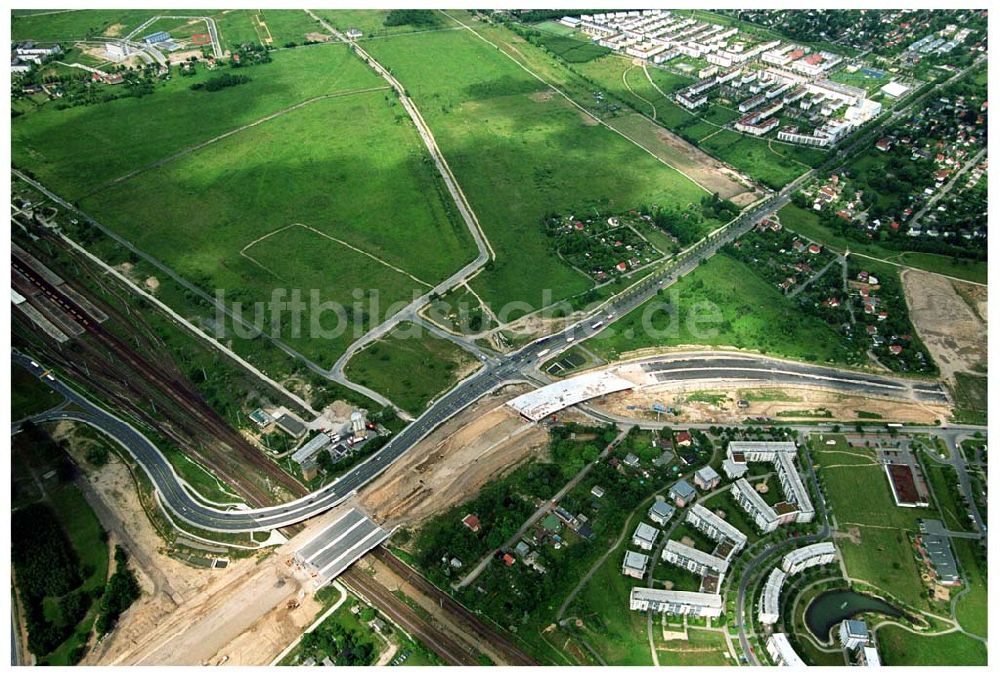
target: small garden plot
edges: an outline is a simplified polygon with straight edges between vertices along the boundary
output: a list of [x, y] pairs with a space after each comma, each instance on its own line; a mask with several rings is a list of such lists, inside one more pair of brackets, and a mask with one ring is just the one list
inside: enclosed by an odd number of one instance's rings
[[556, 253], [573, 266], [599, 283], [614, 279], [662, 258], [664, 254], [651, 244], [636, 228], [639, 217], [631, 215], [625, 216], [595, 216], [583, 219], [570, 215], [550, 218], [546, 222], [546, 233], [551, 239]]
[[776, 221], [766, 220], [727, 248], [727, 253], [744, 262], [785, 294], [793, 293], [809, 281], [813, 275], [835, 260], [835, 256], [820, 245], [799, 236], [794, 232], [784, 229]]
[[849, 258], [848, 283], [853, 302], [858, 310], [854, 314], [857, 324], [856, 332], [870, 340], [872, 351], [881, 364], [895, 371], [925, 374], [937, 373], [937, 368], [916, 333], [909, 318], [905, 296], [896, 269], [891, 266], [863, 259]]

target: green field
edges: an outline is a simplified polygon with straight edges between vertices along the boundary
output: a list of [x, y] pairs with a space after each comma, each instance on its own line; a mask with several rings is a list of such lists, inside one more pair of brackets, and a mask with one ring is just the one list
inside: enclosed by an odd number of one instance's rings
[[[495, 309], [510, 301], [525, 301], [530, 305], [511, 309], [508, 319], [540, 305], [540, 289], [551, 289], [554, 300], [582, 292], [590, 286], [587, 278], [549, 256], [549, 244], [541, 230], [542, 219], [548, 214], [624, 210], [651, 203], [682, 205], [698, 202], [705, 193], [699, 187], [607, 128], [598, 125], [498, 51], [468, 31], [446, 31], [372, 41], [369, 47], [373, 55], [397, 76], [419, 106], [497, 254], [497, 260], [471, 283]], [[522, 40], [517, 46], [534, 59], [550, 58]]]
[[812, 459], [818, 466], [818, 477], [826, 488], [828, 503], [842, 528], [847, 524], [858, 524], [873, 527], [892, 527], [915, 530], [917, 518], [937, 518], [937, 510], [918, 508], [903, 508], [895, 505], [884, 467], [876, 462], [875, 450], [857, 447], [835, 446], [831, 447], [816, 442], [812, 447]]
[[959, 563], [963, 584], [969, 587], [969, 591], [961, 596], [955, 607], [955, 617], [966, 631], [984, 637], [988, 636], [988, 583], [986, 566], [976, 554], [976, 548], [980, 547], [979, 543], [964, 539], [952, 538], [951, 545]]
[[435, 12], [436, 21], [433, 26], [421, 26], [405, 24], [386, 26], [385, 21], [391, 10], [361, 9], [340, 9], [336, 10], [315, 10], [316, 15], [325, 19], [338, 30], [345, 31], [354, 28], [362, 31], [365, 38], [375, 37], [379, 38], [417, 31], [430, 30], [437, 30], [456, 26], [453, 21], [440, 12]]
[[[118, 185], [83, 201], [83, 207], [134, 243], [208, 289], [224, 289], [228, 299], [250, 302], [269, 299], [273, 289], [298, 289], [307, 305], [314, 289], [322, 301], [336, 301], [352, 312], [348, 325], [331, 312], [312, 314], [325, 330], [365, 326], [384, 315], [390, 303], [411, 300], [414, 291], [424, 292], [473, 257], [468, 232], [443, 201], [433, 167], [425, 163], [417, 134], [408, 121], [396, 121], [396, 99], [380, 91], [322, 100], [230, 137]], [[281, 333], [313, 360], [330, 363], [357, 334], [349, 330], [328, 338], [313, 334], [306, 319], [297, 338], [286, 314]]]
[[825, 159], [825, 153], [814, 149], [808, 149], [748, 136], [726, 129], [710, 137], [699, 144], [702, 149], [746, 173], [751, 177], [774, 189], [779, 189]]
[[[630, 351], [653, 346], [702, 345], [729, 346], [810, 361], [848, 362], [850, 353], [842, 337], [819, 319], [797, 312], [793, 301], [785, 297], [775, 288], [758, 277], [744, 264], [720, 252], [659, 295], [586, 342], [587, 346], [600, 356], [610, 359]], [[644, 314], [648, 319], [652, 332], [644, 328]], [[670, 310], [656, 304], [669, 303]]]
[[385, 85], [384, 81], [363, 65], [344, 45], [329, 45], [275, 53], [271, 63], [242, 70], [252, 79], [249, 83], [211, 93], [191, 90], [189, 86], [215, 75], [203, 68], [193, 77], [177, 77], [158, 85], [154, 94], [140, 98], [125, 98], [97, 105], [58, 110], [49, 104], [12, 120], [12, 159], [16, 167], [28, 169], [69, 201], [75, 201], [106, 182], [187, 148], [316, 96]]
[[107, 10], [74, 10], [63, 12], [42, 13], [13, 10], [11, 18], [11, 39], [15, 41], [32, 40], [41, 42], [50, 41], [68, 41], [106, 36], [123, 36], [149, 18], [163, 13], [163, 10], [134, 10], [111, 9]]
[[413, 415], [421, 413], [432, 399], [454, 385], [458, 378], [477, 362], [470, 354], [451, 342], [433, 335], [421, 326], [405, 323], [397, 327], [385, 338], [379, 340], [356, 355], [347, 363], [346, 374], [352, 381], [376, 390]]
[[906, 530], [863, 526], [858, 528], [860, 535], [860, 544], [855, 544], [846, 539], [838, 540], [838, 547], [849, 575], [853, 579], [860, 580], [876, 587], [884, 592], [916, 609], [923, 610], [928, 609], [927, 590], [920, 577], [920, 568], [915, 558], [916, 554]]
[[974, 424], [987, 424], [987, 410], [988, 378], [984, 375], [976, 375], [963, 372], [956, 372], [953, 393], [956, 405], [954, 412], [954, 419]]
[[63, 400], [62, 396], [53, 391], [32, 374], [19, 366], [12, 366], [11, 377], [11, 420], [19, 420], [45, 411], [57, 405]]
[[934, 636], [920, 636], [897, 626], [885, 626], [876, 633], [882, 662], [885, 666], [969, 666], [976, 665], [985, 666], [987, 662], [987, 646], [982, 642], [957, 632]]
[[987, 280], [987, 263], [983, 261], [955, 260], [951, 257], [936, 254], [919, 252], [902, 252], [889, 249], [877, 244], [849, 239], [833, 231], [827, 226], [820, 222], [819, 216], [815, 212], [790, 204], [778, 211], [781, 223], [786, 227], [841, 253], [847, 250], [852, 252], [898, 264], [954, 277], [961, 279], [985, 284]]

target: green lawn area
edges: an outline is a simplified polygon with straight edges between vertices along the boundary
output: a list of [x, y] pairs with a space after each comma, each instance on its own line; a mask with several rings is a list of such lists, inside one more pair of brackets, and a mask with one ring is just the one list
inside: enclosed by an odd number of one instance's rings
[[953, 550], [959, 562], [963, 582], [971, 587], [970, 591], [964, 594], [956, 604], [955, 614], [958, 621], [965, 630], [983, 637], [988, 636], [988, 588], [987, 571], [976, 554], [977, 543], [966, 539], [955, 538], [951, 540]]
[[935, 501], [944, 522], [948, 528], [957, 531], [969, 531], [970, 527], [967, 522], [966, 511], [961, 496], [956, 472], [952, 466], [940, 464], [922, 454], [920, 458], [926, 476], [934, 495]]
[[478, 362], [474, 357], [451, 342], [434, 336], [421, 326], [405, 322], [384, 337], [359, 353], [347, 364], [346, 373], [352, 381], [376, 390], [413, 415], [421, 413], [432, 399], [454, 385], [460, 375], [469, 372], [469, 367]]
[[[619, 211], [653, 203], [683, 206], [700, 201], [705, 191], [631, 143], [581, 113], [494, 48], [467, 31], [444, 31], [372, 41], [368, 49], [401, 80], [425, 117], [496, 252], [498, 259], [471, 283], [498, 312], [504, 303], [521, 300], [529, 305], [509, 306], [508, 320], [541, 305], [541, 289], [550, 289], [554, 300], [585, 291], [591, 285], [584, 276], [552, 258], [541, 225], [545, 214]], [[516, 46], [535, 63], [553, 60], [523, 40]], [[511, 33], [496, 31], [499, 38], [510, 39]]]
[[123, 36], [146, 20], [163, 12], [163, 10], [143, 10], [104, 9], [100, 10], [74, 10], [63, 12], [43, 13], [14, 10], [11, 17], [11, 39], [15, 41], [32, 40], [41, 42], [48, 41], [67, 41], [116, 35]]
[[988, 265], [986, 261], [973, 261], [966, 259], [955, 259], [949, 256], [922, 252], [905, 252], [899, 255], [899, 262], [907, 266], [938, 273], [968, 281], [986, 284], [988, 277]]
[[584, 344], [603, 358], [612, 359], [630, 351], [653, 346], [697, 345], [730, 346], [809, 361], [848, 363], [850, 352], [842, 336], [816, 317], [797, 312], [793, 301], [785, 297], [775, 288], [758, 277], [744, 264], [720, 252], [669, 288]]
[[384, 22], [391, 10], [385, 9], [350, 9], [324, 10], [314, 10], [317, 15], [324, 18], [336, 28], [343, 31], [355, 28], [362, 31], [365, 37], [382, 37], [424, 30], [446, 28], [456, 25], [453, 21], [440, 12], [433, 13], [437, 20], [435, 25], [430, 27], [405, 24], [386, 26]]
[[[398, 102], [380, 90], [320, 101], [232, 136], [84, 200], [83, 207], [137, 245], [208, 289], [224, 289], [227, 299], [251, 302], [269, 299], [274, 289], [299, 290], [303, 304], [336, 301], [351, 314], [345, 317], [319, 307], [307, 308], [297, 332], [286, 312], [281, 333], [313, 360], [330, 364], [355, 337], [353, 329], [381, 320], [391, 303], [411, 300], [414, 292], [424, 292], [474, 256], [469, 233], [442, 196], [433, 166], [425, 162], [421, 142], [407, 118], [400, 122]], [[324, 335], [309, 324], [314, 320], [329, 333]]]
[[956, 372], [953, 394], [956, 405], [954, 415], [954, 420], [976, 424], [987, 424], [987, 410], [988, 378], [984, 375], [976, 375], [963, 372]]
[[824, 443], [817, 442], [812, 445], [812, 459], [818, 466], [818, 477], [826, 489], [828, 504], [842, 529], [848, 524], [860, 524], [873, 527], [893, 527], [915, 530], [917, 518], [938, 518], [936, 510], [930, 509], [897, 507], [893, 499], [889, 482], [882, 465], [877, 464], [875, 450], [843, 445], [828, 446]]
[[974, 665], [985, 666], [987, 662], [987, 649], [984, 643], [956, 632], [935, 636], [920, 636], [896, 626], [885, 626], [876, 633], [883, 665], [889, 666], [965, 666]]
[[[627, 536], [622, 544], [612, 552], [579, 594], [574, 604], [580, 608], [579, 616], [585, 624], [579, 633], [609, 665], [628, 666], [647, 666], [652, 664], [646, 632], [646, 614], [628, 610], [628, 599], [632, 586], [643, 586], [638, 580], [621, 575], [621, 566], [625, 551], [630, 548], [630, 540]], [[638, 514], [627, 527], [632, 530], [644, 514]]]
[[12, 365], [11, 381], [11, 420], [19, 420], [45, 411], [57, 405], [63, 400], [62, 396], [53, 391], [37, 378], [22, 367]]
[[772, 143], [765, 139], [750, 137], [728, 129], [723, 130], [700, 143], [702, 149], [746, 173], [751, 177], [774, 189], [780, 188], [825, 159], [825, 153], [816, 150], [790, 146], [782, 143]]
[[947, 275], [960, 279], [982, 283], [987, 282], [987, 263], [983, 261], [955, 260], [951, 257], [936, 254], [919, 252], [901, 252], [886, 248], [878, 244], [856, 241], [834, 232], [821, 222], [816, 212], [790, 204], [779, 210], [779, 216], [784, 226], [841, 253], [848, 249], [853, 253], [861, 254], [915, 268]]
[[[899, 600], [917, 609], [928, 609], [927, 590], [920, 577], [920, 570], [915, 551], [905, 529], [900, 529], [860, 526], [860, 544], [855, 544], [845, 538], [839, 539], [837, 545], [850, 577], [864, 581], [875, 586]], [[841, 524], [841, 530], [847, 529]]]
[[[16, 167], [28, 169], [67, 200], [74, 201], [108, 181], [186, 148], [315, 96], [361, 88], [382, 86], [386, 83], [350, 53], [345, 45], [327, 45], [274, 53], [272, 63], [242, 69], [251, 82], [214, 92], [192, 91], [189, 86], [219, 74], [202, 68], [192, 77], [177, 77], [158, 85], [154, 94], [139, 98], [131, 97], [94, 105], [59, 110], [49, 104], [12, 120], [12, 159]], [[323, 138], [343, 136], [344, 132], [326, 129]]]

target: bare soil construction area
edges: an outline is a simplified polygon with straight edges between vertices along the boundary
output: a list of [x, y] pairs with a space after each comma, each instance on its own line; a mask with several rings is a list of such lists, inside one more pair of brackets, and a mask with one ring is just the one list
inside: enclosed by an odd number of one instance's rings
[[[665, 423], [709, 423], [732, 424], [741, 423], [747, 418], [765, 417], [784, 422], [807, 421], [869, 421], [883, 419], [891, 421], [929, 424], [947, 419], [950, 413], [946, 406], [924, 404], [869, 397], [852, 396], [818, 388], [784, 387], [779, 390], [742, 388], [681, 391], [649, 388], [636, 391], [607, 395], [597, 406], [616, 415], [655, 420], [658, 415], [651, 410], [654, 403], [673, 408], [679, 412], [675, 415], [660, 414], [659, 419]], [[747, 403], [743, 409], [737, 404], [742, 400]]]
[[625, 134], [655, 155], [688, 176], [707, 190], [742, 207], [761, 198], [735, 170], [714, 158], [674, 133], [653, 123], [638, 113], [608, 120], [609, 125]]
[[[954, 384], [955, 371], [981, 372], [987, 362], [987, 326], [957, 291], [952, 281], [939, 275], [913, 269], [905, 269], [901, 275], [911, 319], [917, 332], [941, 370], [942, 379]], [[985, 303], [986, 289], [982, 288], [981, 294]]]
[[469, 499], [483, 485], [531, 456], [541, 454], [546, 448], [547, 437], [543, 428], [529, 423], [503, 404], [506, 400], [528, 389], [525, 385], [508, 388], [475, 404], [448, 422], [398, 460], [387, 472], [360, 493], [358, 503], [372, 518], [388, 529], [403, 524], [411, 526], [461, 501]]

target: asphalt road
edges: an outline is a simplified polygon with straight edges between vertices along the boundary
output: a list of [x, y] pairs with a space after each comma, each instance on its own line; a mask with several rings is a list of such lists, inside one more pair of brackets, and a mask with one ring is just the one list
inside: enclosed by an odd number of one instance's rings
[[[396, 460], [445, 421], [502, 384], [517, 381], [538, 382], [539, 351], [548, 350], [546, 360], [594, 335], [653, 296], [661, 289], [693, 269], [723, 246], [748, 230], [763, 218], [786, 204], [803, 177], [681, 253], [659, 270], [593, 311], [587, 317], [559, 332], [539, 339], [510, 354], [499, 357], [480, 356], [485, 366], [438, 399], [420, 416], [369, 458], [338, 479], [315, 492], [294, 501], [271, 507], [240, 511], [222, 510], [199, 501], [182, 484], [169, 462], [139, 430], [91, 401], [57, 379], [45, 379], [46, 383], [76, 404], [79, 411], [56, 411], [37, 419], [72, 419], [100, 428], [134, 456], [150, 477], [170, 511], [181, 520], [204, 530], [219, 532], [243, 532], [281, 528], [311, 518], [339, 504], [388, 468]], [[44, 368], [15, 353], [12, 357], [38, 377], [42, 377]]]

